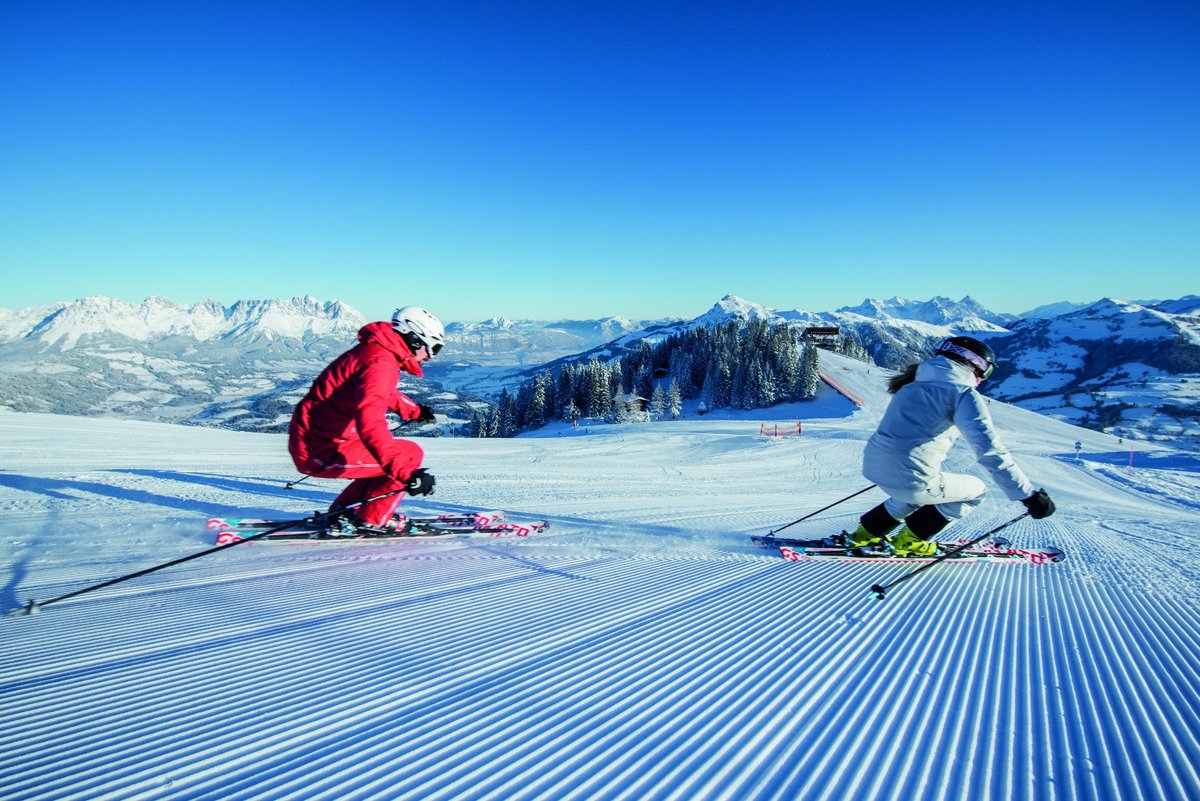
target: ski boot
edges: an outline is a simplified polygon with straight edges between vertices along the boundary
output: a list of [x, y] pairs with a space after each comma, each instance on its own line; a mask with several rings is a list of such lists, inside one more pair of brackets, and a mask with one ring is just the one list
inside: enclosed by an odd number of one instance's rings
[[843, 543], [846, 548], [855, 549], [872, 549], [878, 547], [884, 538], [871, 534], [861, 523], [854, 532], [843, 532]]
[[888, 538], [888, 545], [893, 555], [904, 557], [932, 557], [937, 555], [940, 547], [938, 541], [922, 539], [916, 535], [905, 525], [895, 536]]
[[363, 538], [385, 536], [395, 536], [401, 533], [396, 527], [395, 517], [383, 526], [377, 526], [368, 524], [355, 515], [340, 515], [331, 521], [326, 533], [328, 537]]

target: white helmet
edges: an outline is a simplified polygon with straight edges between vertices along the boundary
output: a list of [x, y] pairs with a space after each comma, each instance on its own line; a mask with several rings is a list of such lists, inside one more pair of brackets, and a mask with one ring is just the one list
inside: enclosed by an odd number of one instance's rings
[[437, 355], [445, 343], [445, 334], [443, 325], [437, 318], [425, 309], [415, 306], [406, 306], [395, 311], [392, 318], [392, 325], [414, 352], [422, 346], [426, 346], [431, 357]]

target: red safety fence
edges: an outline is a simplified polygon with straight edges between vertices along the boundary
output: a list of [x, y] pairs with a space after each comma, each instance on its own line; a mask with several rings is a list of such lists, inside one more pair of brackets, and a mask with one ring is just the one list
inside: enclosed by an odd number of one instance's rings
[[798, 436], [802, 435], [802, 422], [797, 420], [794, 426], [786, 423], [781, 425], [777, 423], [770, 425], [764, 423], [760, 425], [760, 435], [776, 437], [783, 436]]

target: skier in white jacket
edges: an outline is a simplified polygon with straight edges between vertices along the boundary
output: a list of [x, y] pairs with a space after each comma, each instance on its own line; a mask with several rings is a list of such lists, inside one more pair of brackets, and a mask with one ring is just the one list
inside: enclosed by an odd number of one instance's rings
[[[985, 400], [975, 388], [993, 372], [996, 357], [985, 343], [970, 337], [951, 337], [939, 345], [934, 356], [897, 374], [889, 382], [889, 391], [894, 395], [875, 433], [868, 441], [864, 455], [863, 475], [889, 495], [888, 499], [862, 516], [857, 530], [848, 536], [849, 544], [858, 548], [879, 545], [885, 537], [898, 556], [931, 556], [937, 554], [939, 544], [931, 539], [950, 523], [970, 513], [987, 491], [984, 482], [974, 476], [943, 472], [942, 463], [961, 433], [973, 448], [981, 464], [1011, 500], [1022, 502], [1035, 520], [1051, 515], [1056, 508], [1044, 490], [1035, 488], [997, 436]], [[893, 537], [888, 535], [903, 521], [906, 525]]]

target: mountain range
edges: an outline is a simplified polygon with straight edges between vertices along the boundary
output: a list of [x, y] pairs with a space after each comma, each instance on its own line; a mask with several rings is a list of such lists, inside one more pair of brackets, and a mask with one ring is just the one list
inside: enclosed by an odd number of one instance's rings
[[[1104, 299], [1091, 304], [1052, 304], [1023, 315], [994, 314], [973, 299], [871, 299], [830, 312], [777, 310], [729, 294], [696, 318], [633, 321], [618, 317], [550, 322], [496, 318], [476, 323], [448, 323], [446, 354], [428, 369], [428, 381], [403, 383], [405, 391], [433, 404], [452, 420], [468, 419], [487, 397], [559, 360], [612, 359], [644, 340], [660, 339], [692, 327], [760, 319], [797, 328], [837, 326], [850, 352], [885, 367], [896, 369], [927, 354], [940, 338], [965, 332], [990, 342], [1002, 357], [995, 376], [983, 389], [993, 397], [1088, 427], [1145, 439], [1200, 438], [1200, 297], [1138, 303]], [[0, 405], [14, 411], [120, 416], [261, 431], [282, 431], [296, 402], [328, 361], [351, 345], [366, 318], [348, 305], [305, 298], [239, 301], [228, 307], [211, 300], [189, 305], [154, 296], [137, 305], [102, 296], [0, 312]]]
[[[929, 353], [944, 337], [966, 333], [988, 342], [1000, 356], [995, 374], [982, 389], [988, 396], [1089, 428], [1147, 440], [1200, 440], [1200, 296], [1190, 295], [1174, 300], [1137, 302], [1103, 299], [1091, 304], [1064, 304], [1036, 309], [1027, 316], [993, 314], [968, 297], [956, 302], [943, 297], [920, 303], [899, 298], [872, 300], [832, 312], [777, 311], [729, 295], [693, 323], [713, 325], [724, 319], [764, 319], [800, 326], [835, 326], [874, 362], [895, 370]], [[637, 342], [632, 335], [620, 343], [627, 347]], [[661, 328], [664, 335], [679, 329], [676, 325]]]
[[587, 350], [597, 345], [646, 328], [660, 321], [632, 321], [616, 316], [593, 320], [565, 320], [554, 322], [531, 320], [510, 320], [501, 316], [477, 323], [450, 322], [446, 324], [447, 351], [455, 360], [484, 365], [538, 365], [572, 354]]

